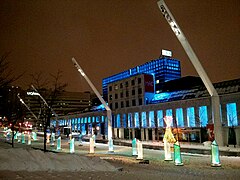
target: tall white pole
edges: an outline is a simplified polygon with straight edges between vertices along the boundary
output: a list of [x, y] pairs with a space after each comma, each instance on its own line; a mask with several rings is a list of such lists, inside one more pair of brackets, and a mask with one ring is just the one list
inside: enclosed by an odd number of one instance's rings
[[184, 34], [180, 28], [164, 1], [165, 0], [160, 0], [158, 1], [158, 5], [159, 7], [161, 12], [169, 24], [172, 30], [178, 39], [185, 51], [193, 65], [203, 82], [209, 93], [211, 97], [212, 105], [212, 117], [214, 124], [214, 132], [215, 138], [220, 147], [224, 145], [223, 140], [222, 128], [220, 116], [220, 101], [219, 96], [212, 83], [208, 77], [198, 58], [189, 43]]
[[108, 142], [111, 138], [112, 140], [112, 124], [111, 126], [112, 120], [112, 112], [108, 105], [107, 104], [98, 91], [87, 76], [82, 69], [75, 59], [76, 58], [72, 58], [72, 61], [74, 65], [77, 69], [79, 72], [85, 79], [96, 95], [101, 102], [104, 106], [107, 111], [108, 125]]

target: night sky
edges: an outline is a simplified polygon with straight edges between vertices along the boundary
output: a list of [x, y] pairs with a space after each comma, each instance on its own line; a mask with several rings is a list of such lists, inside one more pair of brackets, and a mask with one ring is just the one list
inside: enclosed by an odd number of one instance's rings
[[[162, 49], [172, 50], [173, 57], [181, 61], [182, 76], [197, 75], [189, 59], [158, 8], [157, 0], [35, 0], [0, 0], [0, 55], [6, 52], [12, 52], [8, 58], [16, 74], [25, 72], [24, 76], [16, 83], [25, 88], [32, 82], [29, 75], [42, 71], [47, 77], [49, 73], [56, 74], [58, 68], [64, 72], [64, 77], [62, 81], [68, 83], [67, 91], [83, 91], [90, 90], [89, 86], [79, 74], [71, 62], [71, 57], [75, 58], [96, 87], [101, 92], [102, 79], [109, 76], [139, 65], [159, 57]], [[165, 1], [200, 60], [210, 79], [214, 82], [240, 78], [240, 0], [166, 0]]]

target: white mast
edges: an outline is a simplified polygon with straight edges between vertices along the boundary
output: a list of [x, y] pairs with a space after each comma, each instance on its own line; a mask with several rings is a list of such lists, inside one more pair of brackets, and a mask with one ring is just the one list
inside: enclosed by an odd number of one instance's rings
[[82, 69], [75, 59], [76, 58], [72, 58], [72, 61], [74, 65], [77, 69], [78, 71], [85, 79], [96, 95], [101, 102], [104, 106], [107, 112], [108, 124], [108, 142], [111, 138], [112, 140], [112, 124], [111, 126], [112, 120], [112, 112], [111, 110], [100, 94], [98, 91], [87, 76]]
[[209, 93], [211, 97], [212, 105], [212, 117], [214, 124], [214, 132], [215, 138], [219, 146], [224, 146], [223, 142], [222, 127], [220, 117], [220, 101], [219, 96], [216, 90], [208, 77], [199, 60], [189, 43], [173, 16], [164, 1], [165, 0], [159, 0], [158, 3], [159, 9], [160, 7], [161, 12], [169, 24], [172, 30], [178, 39], [185, 51], [196, 70], [203, 82]]

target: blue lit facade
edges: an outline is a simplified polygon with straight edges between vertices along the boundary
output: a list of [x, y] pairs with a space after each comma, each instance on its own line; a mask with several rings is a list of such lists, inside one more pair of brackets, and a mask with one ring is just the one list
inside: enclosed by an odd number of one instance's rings
[[103, 97], [107, 100], [108, 88], [108, 84], [137, 75], [138, 74], [150, 74], [154, 75], [155, 81], [155, 86], [156, 92], [160, 91], [161, 85], [162, 83], [167, 81], [176, 79], [181, 78], [181, 70], [180, 61], [178, 60], [165, 57], [160, 58], [135, 67], [130, 69], [114, 75], [103, 79], [102, 84]]

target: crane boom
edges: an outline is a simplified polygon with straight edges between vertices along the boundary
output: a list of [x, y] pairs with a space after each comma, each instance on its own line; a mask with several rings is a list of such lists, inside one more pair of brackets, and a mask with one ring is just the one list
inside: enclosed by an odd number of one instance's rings
[[220, 101], [219, 96], [217, 92], [212, 83], [208, 77], [197, 56], [193, 50], [187, 39], [174, 18], [164, 1], [165, 0], [160, 0], [157, 2], [161, 12], [165, 18], [184, 49], [189, 58], [193, 65], [203, 82], [211, 97], [212, 105], [212, 114], [214, 125], [214, 130], [215, 138], [219, 145], [223, 146], [222, 125], [221, 126], [220, 115]]
[[108, 105], [107, 104], [98, 91], [87, 76], [84, 72], [83, 70], [77, 62], [73, 56], [72, 61], [74, 65], [77, 69], [78, 71], [85, 79], [96, 95], [101, 102], [104, 106], [107, 111], [108, 125], [108, 139], [109, 141], [112, 137], [112, 124], [111, 126], [112, 120], [112, 112]]

